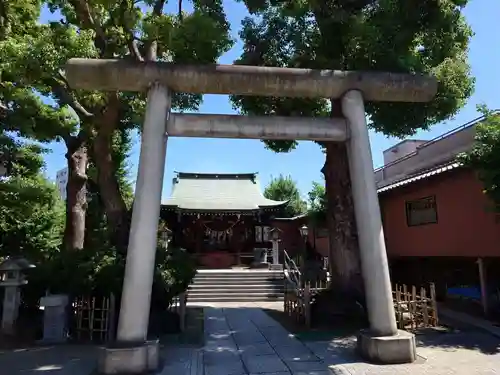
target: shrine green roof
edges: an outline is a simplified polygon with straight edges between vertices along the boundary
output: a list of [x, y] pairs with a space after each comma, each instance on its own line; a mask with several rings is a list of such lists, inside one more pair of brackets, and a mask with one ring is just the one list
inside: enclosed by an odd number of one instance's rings
[[201, 212], [212, 211], [238, 212], [245, 211], [256, 211], [262, 209], [269, 209], [278, 208], [287, 204], [289, 201], [276, 201], [265, 198], [261, 191], [259, 181], [256, 173], [227, 174], [188, 173], [178, 172], [175, 178], [174, 177], [171, 197], [161, 203], [163, 207], [191, 211], [197, 211]]

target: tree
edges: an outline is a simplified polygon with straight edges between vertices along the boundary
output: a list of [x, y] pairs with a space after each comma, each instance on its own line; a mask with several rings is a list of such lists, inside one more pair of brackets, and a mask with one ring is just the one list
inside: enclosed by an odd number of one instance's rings
[[264, 196], [269, 199], [279, 201], [289, 201], [284, 211], [284, 217], [293, 217], [305, 213], [307, 208], [306, 202], [301, 197], [300, 192], [294, 180], [289, 176], [284, 176], [280, 174], [278, 178], [272, 178], [270, 182], [264, 191]]
[[50, 255], [59, 248], [62, 238], [62, 231], [64, 223], [64, 212], [62, 202], [54, 185], [41, 175], [43, 164], [42, 153], [46, 151], [39, 146], [16, 140], [12, 136], [0, 134], [0, 151], [5, 155], [9, 155], [7, 174], [0, 181], [0, 258], [8, 256], [24, 256], [32, 262], [37, 263], [47, 260]]
[[[83, 170], [85, 172], [87, 159], [85, 150], [75, 141], [79, 138], [74, 135], [78, 130], [78, 121], [66, 105], [54, 106], [44, 103], [40, 97], [40, 93], [55, 98], [56, 94], [50, 95], [51, 86], [58, 90], [57, 94], [62, 95], [61, 82], [57, 75], [52, 76], [42, 75], [44, 69], [54, 72], [58, 49], [46, 39], [52, 36], [56, 43], [67, 44], [67, 48], [76, 47], [67, 43], [71, 35], [51, 35], [49, 25], [38, 25], [42, 1], [38, 0], [23, 0], [14, 2], [1, 1], [0, 44], [0, 64], [1, 84], [0, 88], [1, 120], [5, 130], [18, 132], [19, 135], [36, 139], [42, 143], [62, 138], [68, 147], [68, 161], [72, 160], [69, 171], [67, 215], [65, 235], [67, 247], [76, 248], [83, 247], [85, 192], [85, 173], [77, 174]], [[82, 39], [90, 40], [90, 35], [82, 33]], [[81, 167], [78, 171], [75, 166]]]
[[319, 225], [324, 225], [326, 222], [326, 193], [324, 183], [313, 182], [312, 190], [308, 194], [308, 214], [313, 222]]
[[500, 115], [498, 112], [489, 110], [486, 106], [482, 105], [477, 107], [479, 111], [484, 116], [480, 123], [476, 124], [476, 132], [474, 145], [469, 152], [459, 155], [459, 161], [476, 171], [479, 179], [482, 181], [484, 188], [483, 192], [491, 200], [493, 211], [500, 216]]
[[[18, 18], [19, 30], [10, 32], [0, 43], [0, 70], [2, 74], [2, 86], [0, 90], [0, 100], [5, 108], [4, 121], [9, 127], [41, 141], [58, 140], [66, 144], [69, 175], [67, 190], [67, 219], [66, 242], [71, 249], [83, 248], [87, 194], [88, 168], [90, 161], [95, 167], [94, 177], [104, 205], [111, 243], [124, 252], [127, 246], [129, 226], [128, 204], [118, 183], [116, 154], [113, 150], [113, 142], [123, 131], [140, 127], [145, 107], [145, 93], [101, 92], [70, 89], [61, 68], [69, 58], [121, 58], [142, 61], [171, 61], [179, 63], [214, 63], [219, 56], [230, 48], [229, 27], [224, 14], [221, 1], [192, 0], [193, 11], [189, 14], [183, 10], [183, 2], [179, 0], [176, 14], [164, 14], [165, 0], [148, 0], [141, 2], [130, 0], [49, 0], [45, 2], [51, 11], [61, 14], [62, 19], [44, 24], [37, 24], [42, 2], [35, 0], [22, 0], [30, 12], [29, 17], [23, 16], [24, 9], [1, 2], [8, 19]], [[172, 108], [180, 110], [197, 109], [201, 101], [201, 95], [175, 93]], [[53, 100], [53, 105], [47, 104], [40, 99], [39, 94]]]
[[[401, 73], [430, 73], [438, 79], [438, 92], [434, 100], [428, 103], [390, 103], [368, 102], [365, 105], [371, 128], [391, 136], [404, 137], [444, 120], [456, 113], [472, 93], [474, 82], [466, 59], [469, 39], [472, 33], [460, 11], [468, 1], [462, 0], [426, 1], [368, 0], [341, 1], [335, 0], [315, 1], [291, 0], [243, 0], [252, 16], [245, 19], [240, 35], [244, 43], [244, 50], [236, 64], [322, 69], [387, 71]], [[325, 177], [327, 213], [327, 223], [330, 235], [330, 265], [336, 287], [357, 294], [362, 294], [362, 285], [346, 148], [345, 144], [326, 142], [321, 144], [326, 156], [322, 171]], [[235, 96], [231, 98], [235, 107], [244, 113], [258, 115], [266, 114], [304, 116], [342, 116], [339, 100], [309, 100], [281, 98], [243, 97]], [[267, 147], [278, 152], [289, 152], [295, 148], [296, 142], [265, 141]]]

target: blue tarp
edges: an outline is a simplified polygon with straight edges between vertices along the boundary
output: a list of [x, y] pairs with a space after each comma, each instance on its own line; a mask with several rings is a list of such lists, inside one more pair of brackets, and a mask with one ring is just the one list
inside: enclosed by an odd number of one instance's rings
[[455, 287], [451, 288], [447, 288], [447, 294], [450, 296], [458, 296], [467, 298], [480, 300], [481, 299], [481, 295], [480, 288], [478, 287]]

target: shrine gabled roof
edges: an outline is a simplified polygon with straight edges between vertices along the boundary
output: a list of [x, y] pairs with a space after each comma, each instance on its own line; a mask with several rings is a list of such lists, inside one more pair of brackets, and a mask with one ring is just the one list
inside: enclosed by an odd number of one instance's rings
[[224, 211], [228, 212], [249, 211], [255, 211], [261, 209], [268, 209], [277, 208], [288, 203], [287, 201], [276, 201], [265, 198], [261, 191], [257, 173], [226, 174], [189, 173], [177, 172], [177, 176], [174, 178], [171, 197], [164, 201], [161, 205], [183, 210], [196, 211]]

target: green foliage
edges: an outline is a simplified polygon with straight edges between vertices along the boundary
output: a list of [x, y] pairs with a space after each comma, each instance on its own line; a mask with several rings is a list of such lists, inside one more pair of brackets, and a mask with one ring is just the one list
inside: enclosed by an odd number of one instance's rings
[[[124, 267], [124, 259], [113, 245], [108, 232], [110, 216], [105, 210], [103, 192], [112, 190], [98, 179], [100, 157], [94, 154], [96, 140], [104, 141], [100, 148], [110, 152], [101, 160], [112, 160], [112, 172], [103, 179], [118, 185], [120, 198], [129, 210], [134, 195], [128, 177], [127, 159], [132, 140], [131, 129], [140, 129], [145, 106], [145, 93], [105, 93], [96, 91], [72, 90], [66, 81], [62, 67], [69, 58], [115, 58], [170, 61], [178, 63], [213, 63], [233, 45], [221, 0], [210, 1], [192, 0], [194, 12], [188, 13], [181, 8], [174, 14], [163, 13], [165, 0], [151, 0], [140, 2], [129, 0], [49, 0], [44, 2], [36, 0], [20, 0], [8, 3], [0, 1], [0, 119], [4, 130], [43, 142], [63, 140], [67, 147], [76, 141], [83, 142], [88, 147], [90, 159], [87, 188], [89, 198], [87, 216], [86, 247], [78, 253], [54, 250], [46, 261], [33, 271], [31, 285], [39, 286], [38, 294], [48, 287], [51, 291], [78, 294], [93, 292], [106, 293], [120, 291]], [[158, 254], [158, 280], [154, 283], [171, 294], [187, 286], [194, 273], [194, 266], [184, 253], [174, 249], [167, 255]], [[176, 110], [196, 110], [201, 102], [201, 95], [175, 93], [172, 106]], [[41, 25], [38, 21], [43, 3], [61, 15], [60, 20]], [[11, 202], [21, 197], [17, 195]], [[118, 212], [125, 215], [129, 212]]]
[[[77, 252], [59, 251], [52, 253], [50, 258], [31, 272], [29, 294], [34, 303], [47, 289], [52, 293], [63, 293], [75, 296], [88, 295], [98, 295], [107, 296], [111, 293], [120, 296], [125, 266], [125, 259], [115, 252], [107, 249], [103, 248], [86, 248], [82, 251]], [[196, 272], [195, 262], [187, 252], [182, 249], [173, 247], [166, 250], [162, 247], [158, 247], [156, 259], [156, 269], [153, 288], [152, 303], [155, 308], [166, 308], [172, 299], [187, 289]]]
[[[229, 35], [229, 25], [226, 20], [221, 1], [192, 1], [194, 11], [190, 13], [184, 12], [180, 1], [178, 12], [171, 14], [164, 13], [165, 0], [139, 2], [132, 0], [50, 0], [43, 2], [53, 12], [61, 15], [59, 20], [43, 24], [38, 23], [42, 2], [34, 0], [22, 0], [23, 7], [8, 6], [4, 9], [9, 26], [0, 41], [0, 102], [2, 110], [0, 115], [6, 129], [15, 131], [43, 142], [63, 139], [70, 152], [69, 156], [78, 160], [86, 160], [73, 153], [83, 144], [89, 152], [91, 167], [90, 174], [105, 202], [113, 202], [105, 206], [111, 237], [116, 238], [114, 231], [126, 235], [121, 219], [130, 207], [132, 190], [124, 181], [127, 177], [123, 167], [126, 154], [122, 146], [130, 141], [129, 129], [140, 129], [145, 107], [145, 93], [106, 93], [97, 91], [71, 90], [61, 69], [69, 58], [120, 58], [147, 61], [159, 60], [180, 63], [213, 63], [233, 45]], [[179, 110], [196, 110], [201, 102], [201, 96], [176, 92], [173, 98], [172, 108]], [[86, 166], [82, 166], [79, 171], [71, 171], [69, 184], [81, 193]], [[82, 201], [83, 193], [69, 200], [82, 211], [87, 203]], [[81, 233], [83, 222], [67, 220], [73, 226], [68, 233]], [[40, 94], [52, 101], [41, 100]], [[115, 240], [121, 244], [126, 241]]]
[[15, 255], [21, 255], [35, 263], [46, 259], [52, 252], [57, 250], [61, 243], [64, 220], [64, 208], [54, 185], [41, 176], [26, 178], [16, 176], [0, 183], [0, 256]]
[[284, 210], [283, 215], [285, 217], [293, 217], [305, 213], [307, 208], [306, 202], [301, 197], [300, 192], [295, 181], [289, 176], [284, 176], [280, 174], [280, 176], [276, 178], [272, 178], [269, 184], [264, 191], [264, 196], [269, 199], [279, 201], [288, 201], [288, 203]]
[[64, 221], [64, 208], [55, 186], [41, 175], [43, 164], [42, 154], [46, 151], [37, 145], [17, 140], [14, 135], [3, 132], [0, 135], [0, 153], [7, 166], [7, 174], [0, 181], [0, 256], [20, 255], [36, 263], [44, 260], [60, 246]]
[[[29, 26], [17, 33], [11, 32], [0, 44], [0, 70], [2, 74], [2, 85], [0, 89], [0, 100], [8, 110], [4, 120], [10, 129], [20, 129], [24, 134], [46, 141], [68, 136], [84, 128], [90, 133], [98, 116], [108, 104], [108, 95], [102, 92], [72, 91], [65, 80], [64, 75], [60, 70], [68, 59], [73, 57], [92, 58], [130, 58], [145, 59], [151, 45], [157, 45], [157, 59], [182, 63], [211, 63], [231, 47], [232, 42], [229, 38], [229, 28], [220, 1], [215, 1], [208, 5], [203, 1], [194, 1], [194, 12], [188, 14], [182, 11], [177, 14], [162, 14], [164, 1], [148, 1], [143, 4], [130, 0], [111, 0], [87, 1], [51, 0], [46, 2], [52, 12], [61, 12], [62, 20], [38, 25], [36, 21], [40, 14], [41, 2], [34, 0], [23, 0], [31, 11], [28, 17], [21, 17], [17, 8], [9, 8], [9, 17], [17, 19], [16, 25]], [[116, 126], [122, 128], [138, 127], [143, 114], [145, 103], [143, 94], [123, 93], [119, 95], [120, 103], [120, 117]], [[181, 110], [196, 109], [201, 101], [201, 96], [177, 93], [173, 101], [173, 108]], [[39, 93], [55, 100], [56, 106], [45, 104], [39, 97]], [[151, 7], [144, 12], [144, 4]]]
[[25, 177], [33, 177], [38, 175], [43, 165], [43, 159], [42, 155], [47, 151], [38, 145], [17, 140], [14, 134], [8, 134], [2, 129], [2, 125], [0, 122], [0, 163], [4, 166], [5, 170], [6, 176]]
[[477, 107], [479, 111], [484, 116], [480, 123], [476, 125], [475, 143], [470, 151], [459, 156], [459, 161], [463, 163], [464, 165], [473, 169], [477, 172], [479, 178], [482, 182], [484, 187], [484, 192], [490, 199], [492, 203], [494, 211], [500, 215], [500, 114], [494, 111], [488, 110], [485, 105]]
[[308, 214], [312, 222], [318, 225], [324, 225], [326, 221], [326, 194], [325, 187], [324, 183], [313, 182], [312, 190], [308, 194]]
[[124, 129], [118, 129], [115, 133], [112, 142], [112, 156], [115, 166], [115, 175], [117, 178], [120, 192], [128, 207], [130, 210], [133, 200], [133, 188], [129, 176], [129, 168], [128, 159], [132, 146], [132, 138], [130, 130]]
[[184, 249], [174, 246], [170, 246], [166, 249], [159, 247], [157, 252], [156, 261], [157, 265], [155, 277], [155, 283], [153, 293], [153, 304], [156, 306], [170, 302], [172, 298], [187, 290], [188, 286], [192, 281], [196, 273], [196, 263], [190, 254]]
[[186, 290], [188, 286], [192, 281], [196, 273], [196, 263], [193, 257], [185, 250], [170, 242], [166, 248], [161, 234], [168, 230], [165, 222], [160, 221], [158, 232], [158, 244], [156, 256], [156, 271], [154, 276], [153, 295], [153, 304], [161, 307], [162, 304], [169, 303], [173, 298]]
[[[452, 116], [463, 106], [473, 90], [474, 79], [470, 75], [470, 69], [466, 59], [469, 39], [473, 34], [460, 11], [468, 1], [462, 0], [425, 1], [365, 0], [342, 2], [331, 0], [320, 1], [288, 0], [283, 1], [265, 0], [243, 0], [252, 15], [244, 20], [240, 35], [244, 42], [244, 50], [237, 64], [302, 68], [383, 71], [405, 73], [426, 73], [434, 75], [439, 80], [438, 92], [434, 100], [428, 103], [392, 103], [370, 102], [365, 104], [372, 128], [390, 136], [402, 137], [414, 134], [419, 129], [425, 129]], [[325, 116], [331, 109], [328, 100], [245, 97], [234, 96], [232, 100], [235, 107], [244, 113], [307, 116]], [[268, 147], [278, 152], [289, 151], [297, 146], [295, 142], [275, 141], [265, 141]]]

